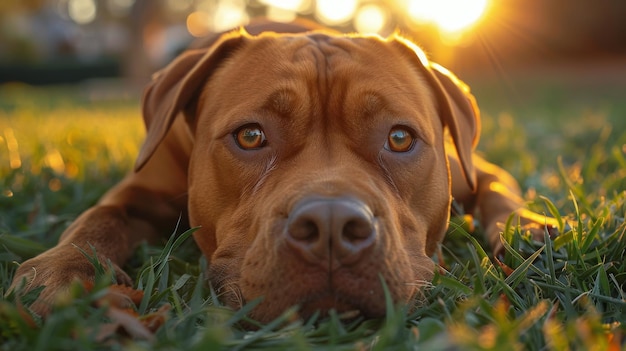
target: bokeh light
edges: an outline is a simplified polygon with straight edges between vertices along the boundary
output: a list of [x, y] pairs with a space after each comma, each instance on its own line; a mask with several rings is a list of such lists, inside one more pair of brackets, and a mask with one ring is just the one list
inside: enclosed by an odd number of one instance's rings
[[194, 11], [187, 16], [186, 23], [187, 29], [190, 34], [195, 37], [201, 37], [207, 35], [211, 32], [211, 29], [209, 28], [210, 16], [209, 14], [203, 11]]
[[316, 16], [324, 23], [328, 25], [340, 25], [349, 22], [353, 17], [357, 9], [358, 0], [316, 0]]
[[213, 16], [212, 30], [216, 32], [220, 32], [229, 30], [238, 26], [244, 25], [248, 23], [249, 17], [246, 11], [246, 2], [242, 0], [235, 0], [227, 1], [223, 0], [219, 2], [217, 7]]
[[298, 13], [292, 10], [282, 8], [278, 7], [269, 6], [266, 10], [266, 16], [269, 20], [279, 22], [285, 22], [285, 23], [293, 21], [298, 17]]
[[261, 3], [267, 6], [295, 12], [302, 12], [307, 10], [311, 5], [311, 0], [260, 0], [260, 4]]
[[265, 15], [271, 20], [281, 22], [289, 22], [295, 20], [299, 14], [304, 13], [309, 11], [312, 5], [312, 0], [260, 0], [261, 3], [267, 6], [266, 13]]
[[87, 24], [92, 22], [95, 20], [97, 12], [97, 8], [95, 0], [69, 0], [68, 5], [68, 14], [72, 20], [79, 24]]
[[354, 26], [357, 31], [363, 33], [376, 33], [380, 34], [386, 26], [388, 21], [388, 14], [386, 10], [375, 4], [369, 4], [361, 7], [357, 12], [354, 19]]
[[[401, 0], [391, 1], [355, 0], [256, 0], [256, 5], [252, 6], [250, 1], [242, 0], [201, 0], [194, 4], [191, 0], [166, 0], [169, 9], [190, 12], [187, 16], [187, 27], [190, 34], [196, 37], [200, 37], [212, 32], [226, 31], [249, 22], [251, 16], [259, 16], [264, 15], [270, 20], [281, 22], [290, 22], [301, 16], [307, 17], [314, 15], [315, 19], [326, 26], [352, 28], [358, 32], [367, 33], [387, 34], [397, 28], [420, 26], [429, 26], [438, 30], [444, 42], [457, 45], [473, 27], [484, 17], [490, 0]], [[394, 17], [401, 13], [402, 21]], [[134, 1], [132, 0], [109, 0], [113, 1]], [[94, 1], [92, 0], [72, 0], [76, 1]]]

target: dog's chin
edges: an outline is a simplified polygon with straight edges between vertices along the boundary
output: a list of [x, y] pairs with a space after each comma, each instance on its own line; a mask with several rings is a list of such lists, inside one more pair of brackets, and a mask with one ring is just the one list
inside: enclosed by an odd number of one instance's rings
[[374, 303], [360, 303], [354, 299], [347, 299], [344, 297], [339, 297], [334, 294], [324, 294], [300, 304], [299, 313], [299, 317], [303, 320], [307, 320], [313, 316], [318, 315], [320, 320], [329, 316], [331, 312], [335, 312], [340, 319], [346, 321], [358, 318], [372, 319], [385, 317], [385, 308], [384, 304]]
[[[296, 314], [289, 319], [297, 319], [307, 322], [314, 317], [317, 322], [324, 320], [332, 314], [336, 314], [339, 319], [345, 322], [357, 319], [375, 319], [384, 317], [386, 313], [385, 297], [380, 293], [361, 293], [364, 291], [349, 291], [325, 290], [312, 290], [303, 296], [288, 295], [278, 296], [270, 292], [262, 300], [250, 313], [249, 317], [261, 323], [268, 323], [280, 317], [292, 307], [296, 307]], [[397, 296], [393, 299], [398, 303], [410, 303], [416, 291], [405, 291], [403, 296]], [[245, 297], [245, 291], [241, 291]]]
[[371, 319], [384, 317], [385, 313], [385, 308], [384, 304], [374, 303], [357, 303], [331, 293], [327, 293], [304, 298], [303, 301], [294, 303], [290, 306], [285, 305], [286, 308], [277, 309], [275, 305], [261, 303], [251, 311], [249, 317], [261, 323], [268, 323], [280, 317], [290, 307], [296, 307], [296, 313], [289, 320], [297, 319], [307, 322], [314, 317], [316, 322], [323, 321], [333, 313], [342, 321], [351, 321], [358, 318]]

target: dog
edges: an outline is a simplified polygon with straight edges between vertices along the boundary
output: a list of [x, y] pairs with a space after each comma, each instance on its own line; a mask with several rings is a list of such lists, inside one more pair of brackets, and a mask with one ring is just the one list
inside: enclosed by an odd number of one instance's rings
[[398, 34], [385, 38], [373, 35], [341, 34], [301, 22], [282, 24], [260, 21], [241, 29], [209, 37], [181, 55], [154, 76], [144, 93], [142, 109], [147, 135], [132, 173], [104, 195], [97, 205], [83, 213], [65, 231], [55, 247], [22, 263], [16, 271], [11, 290], [25, 283], [24, 291], [40, 286], [46, 286], [30, 309], [45, 316], [55, 296], [67, 290], [73, 280], [93, 281], [95, 270], [78, 248], [95, 247], [100, 262], [113, 268], [118, 283], [132, 285], [132, 280], [121, 268], [142, 241], [157, 242], [169, 233], [181, 216], [198, 229], [193, 237], [209, 264], [207, 278], [225, 304], [235, 309], [252, 300], [263, 298], [249, 316], [261, 322], [268, 322], [296, 304], [303, 319], [317, 312], [356, 312], [367, 319], [385, 316], [384, 283], [395, 303], [410, 303], [433, 278], [435, 267], [432, 258], [447, 229], [453, 200], [467, 212], [476, 215], [494, 252], [501, 252], [500, 227], [512, 215], [543, 237], [543, 229], [554, 226], [554, 220], [525, 210], [516, 181], [505, 171], [474, 154], [480, 131], [479, 110], [467, 86], [446, 69], [428, 60], [418, 47]]

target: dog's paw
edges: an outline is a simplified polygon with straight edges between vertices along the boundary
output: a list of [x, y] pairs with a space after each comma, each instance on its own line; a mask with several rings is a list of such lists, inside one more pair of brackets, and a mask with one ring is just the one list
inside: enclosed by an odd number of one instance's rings
[[[51, 249], [22, 263], [17, 270], [7, 294], [17, 294], [16, 301], [21, 304], [23, 300], [31, 311], [41, 316], [47, 315], [56, 303], [68, 295], [71, 286], [75, 281], [82, 282], [84, 286], [93, 285], [96, 276], [95, 259], [92, 263], [80, 250], [72, 246], [64, 246]], [[104, 269], [111, 268], [118, 284], [132, 285], [132, 280], [122, 269], [107, 260], [104, 256], [98, 255], [97, 260]], [[38, 289], [43, 288], [32, 304], [28, 305], [30, 298], [25, 297], [30, 293]]]

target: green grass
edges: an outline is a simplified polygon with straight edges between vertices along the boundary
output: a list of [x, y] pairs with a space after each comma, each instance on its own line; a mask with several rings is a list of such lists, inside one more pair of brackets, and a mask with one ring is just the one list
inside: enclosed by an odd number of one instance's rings
[[[626, 100], [602, 91], [582, 93], [575, 87], [560, 87], [544, 83], [518, 104], [505, 104], [491, 85], [474, 87], [483, 108], [483, 135], [479, 149], [486, 157], [508, 169], [521, 183], [530, 208], [542, 213], [549, 213], [571, 223], [571, 228], [546, 244], [533, 242], [513, 225], [506, 229], [507, 251], [501, 266], [488, 256], [478, 233], [469, 234], [454, 224], [442, 247], [442, 254], [435, 258], [442, 266], [420, 305], [414, 309], [389, 304], [387, 319], [342, 323], [337, 315], [324, 320], [296, 321], [289, 310], [281, 318], [252, 332], [239, 327], [249, 306], [238, 312], [221, 307], [201, 276], [206, 262], [185, 233], [159, 247], [142, 246], [126, 268], [136, 280], [136, 286], [147, 293], [138, 308], [142, 315], [169, 303], [171, 307], [166, 324], [147, 340], [102, 332], [112, 322], [103, 309], [93, 307], [92, 302], [100, 296], [108, 278], [104, 275], [94, 291], [87, 293], [78, 287], [73, 290], [76, 298], [62, 301], [50, 317], [32, 327], [19, 314], [13, 295], [0, 297], [0, 350], [77, 350], [100, 349], [161, 350], [257, 349], [262, 350], [403, 350], [407, 349], [444, 350], [456, 349], [479, 350], [620, 350], [626, 330], [626, 237]], [[79, 213], [90, 206], [130, 168], [143, 135], [137, 100], [97, 100], [77, 88], [36, 89], [18, 86], [0, 87], [0, 296], [5, 294], [18, 263], [53, 245], [62, 231]]]

